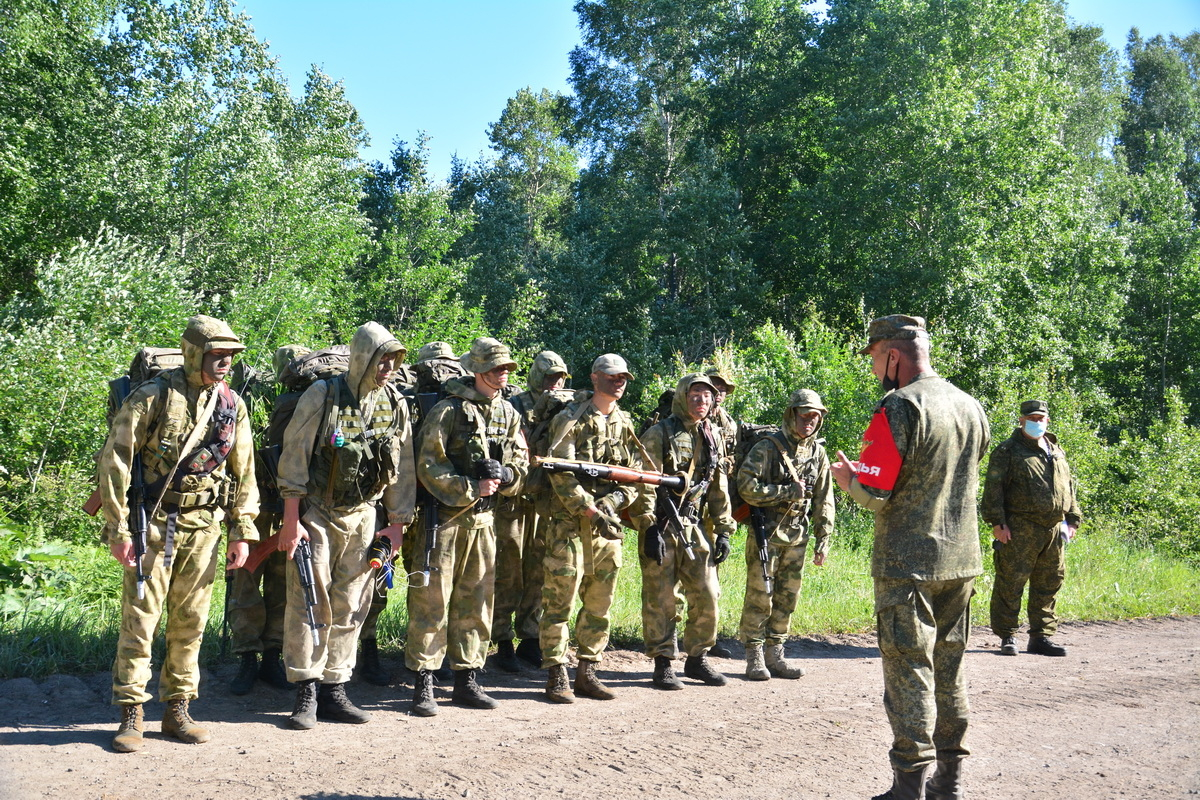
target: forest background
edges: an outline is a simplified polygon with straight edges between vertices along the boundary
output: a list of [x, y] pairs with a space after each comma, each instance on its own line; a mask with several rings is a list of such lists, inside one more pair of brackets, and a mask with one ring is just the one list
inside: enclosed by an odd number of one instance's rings
[[[424, 142], [397, 143], [387, 164], [360, 158], [367, 135], [342, 86], [315, 68], [295, 93], [244, 16], [226, 0], [9, 0], [0, 10], [0, 622], [13, 632], [71, 602], [112, 606], [117, 573], [96, 546], [98, 523], [77, 510], [92, 487], [93, 455], [104, 441], [107, 386], [142, 345], [175, 346], [185, 318], [200, 311], [226, 319], [250, 346], [243, 360], [262, 368], [278, 345], [342, 343], [369, 318], [391, 327], [412, 351], [436, 338], [463, 350], [476, 335], [496, 335], [527, 364], [544, 347], [563, 355], [581, 387], [597, 353], [622, 352], [639, 375], [625, 404], [642, 417], [687, 365], [720, 364], [739, 383], [729, 408], [747, 422], [777, 422], [784, 399], [800, 385], [817, 389], [829, 407], [827, 446], [853, 452], [880, 390], [857, 352], [870, 317], [899, 311], [928, 318], [938, 370], [984, 402], [997, 443], [1011, 431], [1019, 400], [1044, 396], [1078, 478], [1091, 546], [1111, 549], [1113, 563], [1165, 565], [1176, 576], [1148, 609], [1113, 580], [1097, 588], [1106, 615], [1194, 611], [1200, 578], [1200, 390], [1193, 350], [1200, 337], [1200, 34], [1130, 39], [1122, 54], [1107, 45], [1099, 28], [1071, 24], [1060, 2], [1037, 0], [835, 0], [818, 19], [799, 2], [622, 0], [577, 3], [583, 43], [570, 54], [572, 93], [521, 89], [488, 131], [496, 156], [453, 165], [448, 181], [432, 179]], [[844, 549], [869, 550], [869, 520], [843, 504]], [[17, 662], [46, 655], [25, 638]]]

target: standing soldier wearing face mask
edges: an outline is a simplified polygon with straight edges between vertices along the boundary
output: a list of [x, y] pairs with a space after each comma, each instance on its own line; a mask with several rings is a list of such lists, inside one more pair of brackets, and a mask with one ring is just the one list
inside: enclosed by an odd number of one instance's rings
[[[312, 729], [318, 719], [365, 724], [371, 716], [352, 704], [344, 690], [354, 668], [358, 632], [368, 612], [372, 588], [369, 549], [375, 538], [386, 536], [395, 548], [414, 516], [415, 481], [409, 406], [389, 378], [407, 350], [382, 326], [371, 321], [359, 327], [351, 340], [349, 370], [331, 379], [315, 381], [300, 398], [284, 436], [278, 481], [284, 508], [279, 547], [294, 559], [299, 541], [308, 540], [311, 550], [318, 626], [315, 635], [308, 618], [305, 592], [297, 566], [289, 569], [284, 641], [288, 677], [299, 686], [290, 726], [302, 730]], [[390, 525], [376, 532], [377, 501], [382, 499]]]
[[783, 416], [782, 429], [763, 438], [749, 451], [739, 470], [737, 480], [741, 495], [749, 505], [764, 509], [760, 519], [768, 540], [766, 572], [771, 577], [771, 591], [763, 577], [764, 569], [753, 533], [746, 541], [747, 582], [739, 635], [747, 650], [747, 679], [802, 678], [805, 669], [787, 662], [782, 653], [801, 588], [805, 555], [810, 537], [815, 540], [813, 562], [817, 567], [825, 564], [834, 522], [834, 493], [829, 458], [818, 435], [827, 411], [816, 391], [801, 389], [793, 394]]
[[[459, 361], [470, 376], [446, 382], [447, 398], [435, 405], [421, 425], [418, 446], [418, 473], [422, 486], [438, 501], [440, 523], [428, 586], [408, 586], [409, 624], [405, 655], [408, 668], [416, 673], [412, 710], [417, 717], [437, 714], [432, 671], [438, 669], [446, 652], [456, 679], [451, 701], [471, 708], [492, 709], [497, 704], [477, 683], [477, 675], [484, 665], [490, 641], [495, 584], [496, 534], [494, 528], [495, 495], [519, 496], [530, 462], [517, 411], [502, 395], [510, 374], [516, 367], [508, 347], [489, 337], [477, 338]], [[424, 530], [415, 532], [413, 553], [423, 553], [425, 546]]]
[[993, 526], [995, 579], [990, 608], [991, 628], [1001, 640], [1001, 654], [1015, 656], [1018, 652], [1015, 636], [1019, 626], [1019, 615], [1024, 586], [1029, 583], [1028, 608], [1030, 631], [1027, 652], [1047, 656], [1066, 656], [1066, 648], [1051, 641], [1057, 629], [1056, 596], [1065, 579], [1064, 545], [1073, 538], [1081, 520], [1074, 483], [1066, 458], [1054, 435], [1047, 432], [1049, 417], [1047, 402], [1032, 399], [1021, 404], [1017, 429], [991, 453], [986, 475], [981, 516]]
[[[200, 314], [189, 319], [181, 341], [184, 364], [136, 387], [118, 410], [98, 462], [99, 489], [105, 521], [104, 537], [113, 556], [125, 569], [122, 597], [122, 621], [113, 673], [113, 702], [123, 709], [122, 723], [111, 745], [118, 752], [138, 751], [143, 745], [143, 704], [152, 698], [145, 690], [151, 674], [151, 646], [164, 609], [166, 613], [166, 654], [160, 674], [159, 693], [166, 706], [161, 731], [185, 743], [207, 742], [210, 733], [190, 718], [187, 704], [198, 696], [198, 657], [219, 562], [221, 532], [218, 508], [224, 509], [229, 521], [228, 567], [237, 569], [246, 561], [250, 543], [259, 539], [254, 524], [260, 502], [254, 472], [254, 446], [245, 403], [224, 383], [234, 356], [246, 348], [225, 322]], [[140, 509], [130, 507], [129, 490], [135, 479], [143, 483], [144, 512], [148, 519], [145, 553], [137, 565], [129, 524]], [[135, 458], [140, 458], [141, 476], [133, 475]], [[139, 571], [147, 577], [143, 584], [136, 578]]]
[[[726, 677], [712, 667], [706, 656], [716, 640], [719, 591], [716, 566], [729, 556], [729, 538], [735, 530], [727, 474], [720, 468], [725, 454], [722, 439], [712, 428], [708, 418], [715, 403], [716, 389], [703, 373], [690, 373], [677, 384], [672, 414], [646, 431], [642, 441], [656, 471], [685, 477], [688, 485], [681, 497], [660, 486], [655, 521], [642, 535], [641, 549], [643, 633], [647, 655], [654, 659], [653, 685], [666, 690], [683, 689], [670, 664], [676, 653], [676, 583], [680, 584], [688, 605], [683, 644], [687, 657], [684, 675], [710, 685], [725, 685]], [[713, 531], [712, 544], [703, 532], [706, 522]]]

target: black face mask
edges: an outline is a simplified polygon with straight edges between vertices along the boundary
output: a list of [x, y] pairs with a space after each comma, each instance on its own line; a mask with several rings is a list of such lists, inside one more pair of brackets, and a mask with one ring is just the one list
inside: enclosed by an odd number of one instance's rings
[[895, 366], [895, 376], [893, 377], [888, 374], [886, 365], [885, 367], [885, 375], [881, 380], [881, 385], [885, 393], [898, 389], [900, 385], [898, 377], [899, 366], [898, 361]]

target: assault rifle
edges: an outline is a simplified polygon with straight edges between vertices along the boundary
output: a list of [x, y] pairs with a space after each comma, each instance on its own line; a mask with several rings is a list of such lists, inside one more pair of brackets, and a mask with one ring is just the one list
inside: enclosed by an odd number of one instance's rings
[[319, 646], [319, 629], [326, 626], [317, 622], [314, 611], [318, 604], [311, 546], [308, 539], [301, 538], [297, 544], [294, 556], [294, 560], [297, 568], [302, 589], [304, 593], [305, 604], [314, 646]]
[[[409, 586], [418, 588], [430, 586], [433, 556], [438, 546], [438, 532], [440, 524], [440, 518], [438, 501], [418, 480], [416, 486], [416, 504], [421, 511], [425, 541], [423, 570], [409, 575]], [[420, 414], [420, 421], [424, 421], [438, 401], [438, 394], [434, 392], [424, 392], [416, 395]]]
[[767, 522], [764, 510], [756, 506], [749, 506], [749, 516], [756, 543], [766, 592], [768, 596], [772, 594], [772, 581], [769, 568], [769, 559]]
[[131, 461], [131, 485], [128, 495], [129, 517], [129, 528], [131, 533], [135, 564], [137, 597], [142, 600], [145, 596], [145, 585], [147, 577], [143, 571], [143, 561], [147, 547], [148, 520], [145, 505], [145, 485], [140, 452], [134, 455]]
[[660, 486], [657, 492], [657, 506], [659, 510], [658, 516], [660, 520], [665, 516], [666, 520], [665, 524], [660, 522], [666, 528], [674, 528], [689, 560], [695, 560], [695, 554], [693, 542], [687, 535], [688, 529], [683, 520], [680, 508], [676, 504], [669, 491], [666, 487]]

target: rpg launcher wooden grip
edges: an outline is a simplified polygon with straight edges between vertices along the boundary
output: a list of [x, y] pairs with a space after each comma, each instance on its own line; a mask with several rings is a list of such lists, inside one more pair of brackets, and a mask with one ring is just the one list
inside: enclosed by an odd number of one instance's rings
[[577, 461], [539, 457], [534, 457], [534, 464], [552, 472], [569, 472], [619, 483], [634, 483], [661, 486], [677, 493], [682, 493], [686, 485], [685, 477], [591, 462]]

